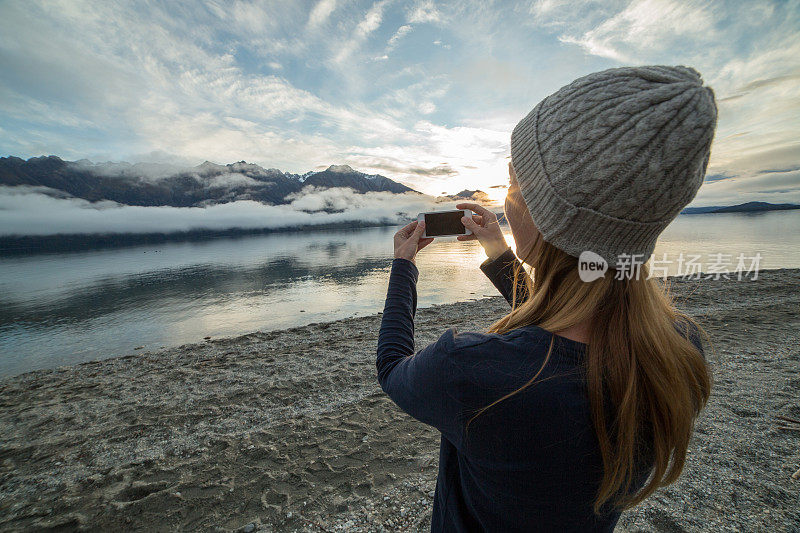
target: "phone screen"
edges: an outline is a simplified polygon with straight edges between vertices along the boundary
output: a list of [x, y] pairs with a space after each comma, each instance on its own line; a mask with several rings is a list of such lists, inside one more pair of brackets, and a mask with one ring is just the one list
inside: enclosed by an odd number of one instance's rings
[[464, 235], [466, 231], [461, 219], [464, 215], [464, 210], [438, 213], [427, 213], [424, 215], [425, 219], [425, 234], [430, 237], [446, 235]]

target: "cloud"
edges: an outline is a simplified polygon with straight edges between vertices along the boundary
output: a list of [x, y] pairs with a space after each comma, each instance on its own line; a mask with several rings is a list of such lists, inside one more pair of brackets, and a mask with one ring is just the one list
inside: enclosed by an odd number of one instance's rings
[[[115, 233], [168, 233], [204, 229], [208, 230], [268, 228], [275, 228], [343, 222], [381, 222], [398, 223], [415, 218], [420, 211], [453, 207], [438, 205], [432, 197], [413, 193], [395, 194], [384, 192], [369, 192], [361, 195], [347, 188], [319, 189], [310, 186], [294, 196], [291, 204], [272, 206], [248, 200], [203, 207], [186, 208], [126, 206], [108, 201], [93, 203], [80, 199], [51, 196], [40, 188], [24, 187], [0, 187], [0, 235], [34, 236], [39, 235]], [[325, 212], [321, 210], [332, 210], [337, 212]]]
[[442, 16], [435, 5], [431, 0], [423, 0], [415, 3], [409, 11], [407, 18], [409, 23], [437, 23], [441, 21]]
[[373, 171], [385, 171], [389, 177], [403, 176], [403, 183], [424, 193], [438, 196], [443, 184], [453, 192], [465, 189], [478, 189], [507, 175], [507, 157], [509, 148], [509, 133], [486, 128], [461, 126], [449, 128], [426, 121], [420, 121], [415, 125], [414, 134], [402, 145], [389, 145], [373, 147], [360, 147], [348, 158], [355, 166]]
[[687, 37], [691, 38], [701, 36], [705, 40], [716, 39], [714, 15], [708, 7], [702, 3], [692, 3], [681, 0], [637, 0], [632, 2], [621, 11], [590, 30], [577, 37], [566, 34], [559, 38], [562, 42], [576, 44], [584, 48], [588, 53], [622, 62], [636, 62], [636, 54], [631, 51], [656, 47], [663, 47], [667, 43], [678, 43]]
[[238, 173], [226, 173], [204, 179], [204, 186], [210, 189], [217, 188], [225, 188], [225, 189], [237, 187], [254, 186], [261, 187], [271, 185], [267, 182], [258, 181], [248, 176]]
[[427, 177], [449, 177], [459, 174], [456, 170], [446, 164], [429, 168], [410, 166], [399, 161], [393, 163], [389, 160], [378, 158], [371, 159], [367, 157], [361, 157], [359, 160], [362, 166], [371, 170], [385, 171], [392, 174], [410, 174]]
[[[743, 144], [733, 153], [725, 153], [726, 160], [724, 168], [736, 168], [736, 176], [752, 176], [767, 172], [781, 171], [795, 166], [800, 163], [800, 142], [784, 143], [779, 140], [772, 143], [760, 144], [752, 142], [752, 137], [749, 144]], [[714, 174], [713, 170], [709, 174]]]
[[286, 2], [244, 0], [142, 4], [104, 0], [30, 1], [0, 3], [0, 153], [27, 157], [51, 153], [70, 159], [155, 161], [190, 166], [207, 160], [234, 161], [243, 159], [296, 172], [340, 161], [393, 169], [388, 176], [428, 193], [483, 188], [505, 180], [505, 160], [510, 129], [541, 99], [582, 74], [629, 64], [685, 64], [697, 68], [715, 91], [721, 113], [708, 173], [736, 178], [744, 196], [752, 191], [744, 183], [762, 170], [793, 168], [766, 160], [795, 144], [800, 130], [800, 10], [797, 3], [781, 1], [712, 3], [695, 0], [545, 0], [501, 5], [475, 0], [452, 2], [382, 0]]
[[760, 79], [750, 82], [743, 86], [740, 90], [745, 93], [761, 88], [789, 82], [793, 83], [797, 80], [800, 80], [800, 71], [796, 71], [789, 74], [764, 79]]
[[336, 0], [320, 0], [314, 7], [309, 14], [308, 25], [309, 29], [316, 29], [327, 21], [336, 6]]
[[436, 109], [436, 105], [431, 102], [422, 102], [419, 106], [419, 108], [420, 112], [427, 115], [428, 114], [433, 113]]
[[[358, 216], [363, 216], [365, 212], [380, 213], [378, 220], [385, 219], [396, 220], [397, 213], [405, 213], [399, 218], [406, 218], [415, 209], [422, 209], [432, 204], [429, 197], [413, 193], [408, 193], [400, 195], [384, 192], [371, 192], [359, 194], [348, 188], [319, 188], [307, 185], [302, 191], [287, 196], [291, 208], [295, 210], [310, 213], [325, 211], [333, 211], [339, 213], [349, 212], [355, 216], [351, 220], [364, 220]], [[376, 215], [371, 214], [367, 220], [373, 220]]]
[[380, 0], [371, 6], [364, 16], [362, 20], [358, 23], [349, 39], [340, 45], [340, 49], [334, 58], [334, 63], [342, 63], [348, 59], [351, 55], [372, 32], [379, 28], [383, 20], [383, 12], [388, 0]]
[[117, 177], [135, 179], [141, 179], [145, 181], [157, 181], [177, 174], [183, 172], [191, 171], [188, 165], [179, 165], [168, 163], [162, 163], [142, 162], [133, 164], [126, 162], [114, 162], [110, 161], [106, 162], [96, 163], [86, 160], [81, 160], [74, 162], [67, 162], [72, 166], [99, 176]]
[[736, 177], [704, 183], [691, 206], [718, 206], [735, 205], [749, 201], [761, 201], [773, 203], [789, 203], [800, 204], [800, 170], [767, 172], [747, 177]]
[[720, 168], [736, 168], [736, 173], [726, 172], [717, 173], [711, 168], [692, 205], [695, 206], [722, 205], [734, 205], [750, 201], [762, 201], [774, 203], [800, 203], [800, 143], [788, 144], [778, 141], [771, 145], [747, 144], [738, 147], [738, 152], [729, 154], [725, 152], [724, 157], [730, 157]]
[[364, 38], [367, 36], [379, 27], [383, 19], [383, 11], [387, 1], [383, 0], [382, 1], [376, 2], [367, 12], [363, 20], [357, 25], [355, 33], [358, 37]]
[[[133, 132], [133, 142], [119, 142], [134, 154], [166, 149], [196, 163], [206, 159], [228, 160], [246, 158], [284, 167], [309, 167], [308, 153], [333, 158], [342, 150], [337, 138], [347, 137], [350, 143], [369, 140], [377, 135], [394, 135], [403, 129], [393, 118], [357, 103], [334, 104], [292, 84], [285, 76], [247, 72], [230, 54], [215, 52], [198, 42], [198, 33], [188, 28], [175, 29], [168, 26], [179, 21], [166, 16], [154, 20], [125, 8], [114, 10], [100, 2], [90, 17], [76, 3], [69, 12], [55, 12], [65, 20], [53, 27], [52, 13], [32, 4], [28, 10], [4, 10], [0, 30], [18, 43], [12, 50], [0, 40], [0, 61], [5, 71], [16, 73], [0, 82], [0, 114], [41, 124], [85, 129], [99, 127], [98, 137], [113, 137], [121, 125]], [[96, 154], [97, 141], [90, 140], [82, 150], [76, 143], [62, 143], [67, 150], [54, 150], [60, 130], [33, 136], [30, 131], [0, 137], [11, 153], [24, 154], [56, 153], [78, 159]], [[221, 14], [238, 29], [252, 33], [274, 6], [256, 12], [241, 6], [232, 13]], [[359, 28], [362, 35], [371, 29], [382, 6], [375, 5]], [[244, 22], [248, 13], [260, 22]], [[123, 32], [112, 31], [110, 27], [125, 27]], [[48, 86], [54, 92], [41, 94]], [[58, 108], [49, 102], [60, 101]]]
[[[800, 15], [796, 5], [779, 2], [740, 2], [725, 5], [698, 1], [642, 0], [597, 4], [547, 0], [534, 3], [531, 10], [537, 26], [558, 33], [561, 43], [578, 45], [586, 54], [621, 64], [683, 64], [693, 66], [703, 74], [705, 83], [714, 89], [719, 110], [719, 119], [708, 170], [708, 175], [724, 177], [705, 184], [695, 202], [715, 202], [740, 203], [757, 198], [779, 200], [782, 194], [800, 189], [800, 182], [793, 182], [791, 177], [777, 188], [764, 185], [771, 180], [762, 175], [770, 170], [791, 169], [800, 161], [797, 140], [800, 129], [800, 73]], [[579, 10], [585, 14], [576, 19], [573, 14]], [[784, 202], [795, 197], [793, 191]]]
[[402, 38], [413, 30], [413, 26], [409, 25], [403, 25], [394, 33], [387, 43], [386, 52], [387, 54], [395, 49]]

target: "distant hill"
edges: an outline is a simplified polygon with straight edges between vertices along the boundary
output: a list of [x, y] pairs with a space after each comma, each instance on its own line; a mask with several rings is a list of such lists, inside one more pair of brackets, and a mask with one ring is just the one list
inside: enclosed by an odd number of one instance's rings
[[491, 199], [484, 191], [478, 190], [466, 190], [466, 189], [452, 195], [443, 195], [436, 198], [437, 203], [452, 201], [473, 202], [473, 203], [486, 204], [491, 203]]
[[188, 207], [203, 206], [242, 200], [251, 200], [275, 205], [290, 203], [290, 196], [308, 186], [329, 188], [348, 187], [360, 193], [373, 192], [405, 193], [417, 191], [383, 176], [365, 174], [345, 165], [333, 165], [322, 171], [297, 175], [272, 168], [268, 169], [242, 161], [225, 165], [207, 162], [189, 169], [163, 164], [95, 163], [87, 160], [65, 161], [56, 156], [36, 157], [26, 160], [12, 156], [0, 158], [0, 185], [23, 185], [47, 187], [75, 197], [94, 202], [108, 200], [127, 205]]
[[692, 207], [684, 209], [681, 214], [725, 213], [738, 212], [760, 212], [765, 211], [788, 210], [800, 209], [800, 205], [796, 204], [774, 204], [766, 202], [748, 202], [732, 206], [719, 206], [697, 207]]
[[800, 205], [794, 204], [773, 204], [765, 202], [749, 202], [733, 206], [723, 207], [714, 211], [715, 213], [734, 212], [745, 212], [764, 211], [787, 210], [800, 209]]

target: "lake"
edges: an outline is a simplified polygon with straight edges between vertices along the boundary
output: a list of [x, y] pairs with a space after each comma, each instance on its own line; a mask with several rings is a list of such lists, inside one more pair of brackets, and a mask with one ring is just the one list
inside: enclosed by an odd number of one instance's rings
[[[287, 233], [77, 252], [0, 258], [0, 376], [201, 341], [207, 336], [215, 338], [377, 313], [382, 310], [392, 253], [393, 226], [358, 229]], [[673, 275], [677, 273], [679, 256], [698, 255], [702, 267], [724, 258], [732, 271], [741, 253], [750, 267], [756, 254], [760, 254], [759, 268], [800, 268], [800, 210], [751, 214], [680, 215], [663, 234], [654, 254]], [[421, 252], [416, 261], [421, 272], [418, 288], [420, 307], [497, 295], [494, 288], [477, 267], [486, 258], [478, 243], [440, 239]]]

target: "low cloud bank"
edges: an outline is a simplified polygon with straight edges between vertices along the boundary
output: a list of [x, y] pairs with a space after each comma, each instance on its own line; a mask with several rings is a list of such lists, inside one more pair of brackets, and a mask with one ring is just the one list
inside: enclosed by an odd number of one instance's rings
[[318, 189], [309, 187], [292, 196], [292, 202], [287, 205], [269, 205], [247, 200], [201, 207], [148, 207], [123, 205], [108, 201], [93, 203], [72, 197], [66, 198], [57, 191], [40, 187], [0, 187], [0, 236], [40, 236], [64, 234], [116, 234], [175, 233], [196, 230], [208, 230], [282, 228], [297, 226], [348, 222], [375, 223], [399, 223], [413, 219], [421, 211], [450, 208], [450, 205], [436, 204], [432, 197], [413, 193], [399, 194], [384, 192], [371, 192], [360, 194], [346, 188]]
[[784, 171], [778, 170], [760, 173], [752, 176], [734, 177], [719, 179], [708, 181], [701, 186], [696, 197], [690, 207], [709, 206], [724, 206], [735, 205], [752, 201], [760, 201], [772, 203], [789, 203], [800, 204], [800, 170], [788, 169]]

